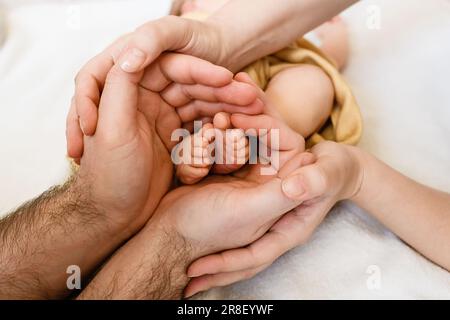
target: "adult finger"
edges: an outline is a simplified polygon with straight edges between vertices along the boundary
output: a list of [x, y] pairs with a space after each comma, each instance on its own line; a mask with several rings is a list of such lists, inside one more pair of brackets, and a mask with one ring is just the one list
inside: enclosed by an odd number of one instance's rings
[[231, 121], [234, 127], [247, 130], [250, 134], [252, 130], [260, 139], [265, 138], [265, 144], [270, 148], [274, 150], [284, 151], [297, 150], [304, 150], [304, 138], [294, 131], [282, 121], [268, 115], [255, 115], [251, 116], [242, 114], [233, 114], [231, 117]]
[[217, 88], [211, 86], [200, 84], [185, 85], [178, 83], [174, 83], [162, 92], [162, 96], [167, 103], [175, 107], [181, 107], [193, 100], [200, 100], [210, 102], [223, 102], [234, 105], [245, 106], [254, 102], [258, 97], [257, 93], [253, 87], [247, 84], [235, 81]]
[[205, 86], [219, 88], [231, 83], [233, 79], [233, 74], [225, 68], [213, 64], [207, 61], [188, 55], [169, 53], [171, 54], [164, 54], [146, 69], [143, 77], [141, 81], [141, 86], [155, 92], [160, 92], [166, 88], [172, 82], [181, 84], [190, 85], [198, 84]]
[[142, 72], [134, 74], [127, 73], [121, 70], [118, 66], [114, 66], [109, 72], [105, 82], [105, 85], [100, 102], [98, 130], [103, 136], [106, 136], [113, 141], [121, 141], [121, 138], [135, 136], [137, 107], [138, 103], [139, 83], [142, 77]]
[[81, 158], [83, 151], [83, 133], [80, 128], [78, 114], [77, 116], [76, 109], [75, 100], [73, 97], [67, 118], [66, 123], [66, 132], [67, 150], [67, 154], [70, 158], [77, 159]]
[[283, 192], [290, 198], [302, 201], [313, 199], [317, 197], [328, 195], [334, 192], [342, 181], [340, 181], [338, 164], [335, 158], [331, 155], [318, 155], [315, 163], [311, 165], [299, 168], [283, 179]]
[[286, 163], [280, 170], [278, 174], [278, 178], [284, 179], [286, 178], [295, 172], [300, 168], [306, 166], [311, 165], [317, 161], [316, 157], [313, 153], [309, 152], [305, 152], [298, 154], [292, 158], [288, 161]]
[[129, 38], [123, 51], [123, 53], [119, 58], [118, 63], [125, 72], [137, 72], [142, 70], [149, 65], [165, 51], [173, 51], [182, 50], [188, 47], [194, 37], [202, 34], [204, 29], [202, 22], [193, 21], [171, 16], [167, 16], [145, 24], [138, 28]]
[[245, 106], [234, 105], [226, 103], [220, 102], [210, 102], [199, 100], [195, 100], [182, 107], [176, 108], [176, 110], [180, 118], [183, 123], [189, 122], [204, 117], [212, 117], [216, 114], [220, 112], [226, 112], [231, 114], [235, 113], [246, 114], [260, 114], [264, 107], [263, 102], [258, 99], [249, 105]]
[[229, 114], [225, 112], [220, 112], [216, 114], [213, 119], [213, 123], [214, 127], [218, 129], [225, 130], [231, 128], [231, 119], [230, 114]]
[[230, 250], [200, 258], [191, 264], [188, 269], [187, 273], [189, 277], [199, 277], [207, 275], [238, 272], [244, 270], [255, 269], [270, 265], [275, 260], [288, 251], [302, 244], [306, 243], [333, 205], [333, 201], [325, 201], [313, 206], [306, 206], [300, 205], [284, 216], [273, 225], [269, 232], [253, 243], [246, 247]]
[[100, 94], [99, 83], [92, 74], [82, 73], [77, 78], [76, 83], [77, 89], [75, 98], [76, 110], [80, 121], [80, 125], [81, 129], [85, 135], [90, 136], [94, 134], [97, 126], [98, 107], [100, 98]]
[[299, 205], [301, 202], [297, 200], [288, 198], [283, 192], [281, 188], [281, 179], [277, 178], [272, 178], [263, 184], [259, 184], [252, 188], [248, 188], [246, 193], [239, 193], [238, 197], [242, 197], [242, 199], [238, 199], [236, 203], [243, 203], [238, 208], [242, 213], [242, 223], [245, 224], [246, 222], [257, 221], [262, 226], [273, 221], [278, 219], [283, 215]]
[[207, 275], [192, 279], [186, 288], [184, 293], [184, 297], [188, 298], [200, 292], [208, 290], [212, 288], [224, 286], [240, 281], [246, 280], [251, 278], [266, 268], [268, 266], [262, 266], [257, 268], [228, 273], [224, 273], [211, 275]]
[[282, 235], [275, 232], [269, 231], [268, 233], [247, 247], [230, 250], [200, 258], [191, 264], [188, 269], [187, 274], [190, 278], [211, 274], [227, 273], [257, 268], [269, 264], [282, 254], [287, 250], [285, 240]]
[[80, 119], [80, 124], [85, 135], [93, 135], [96, 129], [99, 100], [106, 78], [114, 63], [115, 56], [119, 54], [121, 47], [126, 39], [127, 36], [123, 36], [116, 41], [101, 53], [97, 55], [86, 63], [75, 78], [75, 102], [77, 115]]

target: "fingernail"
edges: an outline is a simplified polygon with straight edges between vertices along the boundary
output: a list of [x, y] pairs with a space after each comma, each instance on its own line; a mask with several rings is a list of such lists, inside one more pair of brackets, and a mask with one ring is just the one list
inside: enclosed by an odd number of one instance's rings
[[184, 294], [184, 298], [187, 299], [191, 297], [197, 293], [195, 292], [191, 292], [193, 293], [186, 293]]
[[123, 71], [128, 72], [135, 72], [139, 70], [145, 62], [146, 58], [146, 56], [144, 52], [136, 48], [134, 48], [127, 51], [124, 56], [121, 60], [120, 66]]
[[187, 275], [189, 278], [195, 278], [200, 276], [203, 274], [199, 274], [188, 272]]
[[297, 176], [293, 176], [286, 179], [282, 182], [282, 189], [283, 191], [288, 197], [297, 199], [301, 197], [305, 192], [304, 188], [303, 188], [301, 179], [300, 175], [295, 175]]

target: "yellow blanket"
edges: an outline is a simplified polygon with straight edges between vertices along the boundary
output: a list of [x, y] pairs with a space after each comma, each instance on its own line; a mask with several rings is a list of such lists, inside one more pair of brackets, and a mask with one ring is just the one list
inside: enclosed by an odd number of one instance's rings
[[269, 82], [276, 74], [285, 69], [300, 64], [309, 64], [318, 66], [326, 72], [332, 81], [335, 91], [335, 100], [331, 115], [328, 121], [322, 128], [307, 139], [307, 147], [309, 148], [318, 143], [325, 140], [329, 140], [352, 145], [357, 144], [362, 134], [362, 120], [359, 108], [349, 86], [345, 81], [333, 62], [329, 59], [317, 48], [305, 39], [299, 39], [292, 45], [276, 53], [261, 59], [253, 63], [244, 69], [261, 88], [265, 90]]
[[[326, 72], [332, 81], [335, 92], [335, 99], [333, 108], [329, 119], [319, 131], [308, 137], [306, 146], [309, 148], [322, 141], [327, 140], [353, 145], [358, 143], [362, 134], [362, 119], [359, 107], [353, 95], [349, 86], [339, 72], [334, 62], [328, 58], [315, 46], [305, 39], [299, 38], [294, 44], [271, 55], [260, 59], [248, 66], [243, 71], [248, 73], [261, 89], [265, 90], [270, 80], [278, 73], [284, 69], [301, 64], [309, 64], [318, 66]], [[201, 21], [207, 19], [208, 14], [201, 12], [191, 12], [182, 16], [188, 19], [199, 20]]]

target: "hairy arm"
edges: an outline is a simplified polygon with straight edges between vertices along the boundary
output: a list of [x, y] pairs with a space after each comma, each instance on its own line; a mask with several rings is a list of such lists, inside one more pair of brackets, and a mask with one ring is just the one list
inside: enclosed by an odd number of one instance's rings
[[153, 300], [160, 299], [180, 299], [183, 295], [183, 291], [188, 282], [187, 267], [192, 260], [191, 253], [191, 246], [181, 237], [177, 233], [164, 228], [162, 223], [151, 222], [144, 229], [129, 241], [111, 257], [87, 287], [78, 297], [78, 299], [149, 299]]
[[208, 19], [208, 22], [217, 25], [221, 31], [225, 43], [223, 65], [233, 71], [239, 70], [255, 60], [279, 50], [293, 42], [298, 37], [305, 34], [358, 1], [356, 0], [337, 0], [333, 1], [327, 0], [248, 0], [231, 0], [220, 10]]
[[353, 199], [358, 205], [365, 209], [402, 239], [426, 257], [446, 269], [450, 271], [450, 194], [433, 189], [416, 182], [396, 171], [374, 157], [358, 149], [354, 149], [363, 169], [363, 176], [361, 189]]
[[72, 265], [80, 266], [81, 276], [88, 276], [100, 262], [118, 246], [126, 237], [108, 223], [108, 219], [89, 198], [89, 190], [85, 190], [87, 186], [76, 177], [61, 186], [52, 188], [37, 198], [27, 203], [0, 221], [0, 298], [7, 299], [28, 299], [61, 298], [71, 294], [66, 285], [67, 275], [67, 268]]

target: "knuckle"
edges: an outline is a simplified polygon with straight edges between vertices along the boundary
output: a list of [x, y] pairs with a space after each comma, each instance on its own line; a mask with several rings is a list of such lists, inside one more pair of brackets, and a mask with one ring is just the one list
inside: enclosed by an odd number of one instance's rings
[[131, 35], [129, 40], [131, 41], [140, 42], [137, 40], [152, 38], [152, 40], [159, 40], [159, 37], [157, 37], [161, 35], [162, 26], [161, 28], [161, 22], [162, 18], [161, 19], [147, 23], [137, 28], [133, 34]]

